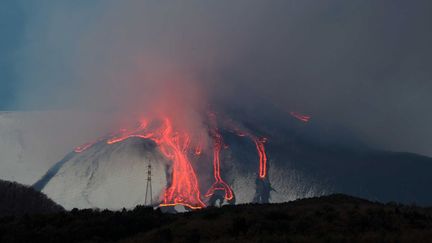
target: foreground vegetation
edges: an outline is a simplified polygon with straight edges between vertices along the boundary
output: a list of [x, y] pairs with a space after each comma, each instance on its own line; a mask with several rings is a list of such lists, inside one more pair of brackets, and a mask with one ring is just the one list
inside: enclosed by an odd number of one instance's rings
[[288, 203], [278, 204], [225, 206], [221, 208], [210, 208], [182, 214], [165, 214], [158, 210], [141, 206], [129, 211], [125, 210], [119, 212], [91, 210], [74, 210], [67, 212], [18, 216], [9, 216], [0, 218], [0, 242], [107, 242], [111, 241], [134, 242], [285, 242], [430, 242], [432, 238], [432, 209], [413, 206], [406, 206], [393, 203], [381, 204], [343, 195], [331, 195], [318, 198], [304, 199]]
[[30, 187], [14, 182], [0, 180], [0, 217], [5, 216], [11, 216], [9, 215], [18, 216], [28, 214], [55, 213], [65, 211], [62, 207], [58, 205], [41, 192], [37, 191]]

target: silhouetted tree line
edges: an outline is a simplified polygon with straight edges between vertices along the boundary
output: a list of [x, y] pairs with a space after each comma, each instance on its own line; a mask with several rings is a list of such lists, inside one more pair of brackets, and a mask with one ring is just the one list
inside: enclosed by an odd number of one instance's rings
[[208, 208], [201, 210], [178, 214], [161, 213], [161, 210], [137, 205], [136, 209], [116, 211], [87, 209], [83, 210], [76, 209], [45, 214], [26, 214], [19, 216], [12, 216], [0, 217], [0, 242], [111, 242], [115, 241], [126, 242], [285, 242], [432, 242], [432, 208], [426, 208], [413, 205], [403, 205], [395, 203], [382, 204], [344, 195], [337, 194], [318, 198], [304, 199], [282, 204], [262, 204], [232, 205], [219, 208]]
[[55, 203], [44, 194], [37, 191], [29, 187], [13, 182], [4, 181], [0, 180], [0, 216], [15, 215], [35, 214], [40, 213], [51, 213], [63, 211], [64, 209], [60, 206]]

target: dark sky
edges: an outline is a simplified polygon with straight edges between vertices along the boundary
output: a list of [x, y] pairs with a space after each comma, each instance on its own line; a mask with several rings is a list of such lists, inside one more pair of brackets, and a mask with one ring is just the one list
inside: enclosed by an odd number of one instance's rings
[[25, 17], [23, 10], [17, 1], [13, 1], [6, 0], [1, 3], [0, 12], [0, 89], [0, 109], [10, 109], [14, 108], [13, 103], [15, 96], [17, 77], [14, 68], [14, 54], [15, 52], [22, 42], [24, 29]]
[[[139, 1], [135, 0], [117, 1], [2, 1], [0, 11], [0, 109], [24, 108], [29, 109], [58, 108], [91, 108], [104, 110], [120, 103], [137, 103], [135, 96], [152, 96], [173, 83], [139, 80], [132, 73], [154, 80], [164, 79], [167, 72], [179, 79], [175, 82], [186, 87], [202, 86], [209, 95], [253, 102], [250, 93], [264, 97], [279, 106], [309, 114], [316, 118], [350, 127], [372, 144], [386, 149], [416, 152], [432, 156], [432, 94], [432, 2], [427, 0], [350, 0], [284, 0], [262, 1], [253, 0], [233, 1]], [[200, 83], [187, 81], [191, 75]], [[122, 93], [129, 93], [125, 102]], [[144, 95], [136, 90], [143, 90]]]

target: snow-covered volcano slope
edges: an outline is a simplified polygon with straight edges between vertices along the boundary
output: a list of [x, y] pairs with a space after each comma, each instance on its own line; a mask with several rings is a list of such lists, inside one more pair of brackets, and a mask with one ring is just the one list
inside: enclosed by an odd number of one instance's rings
[[[270, 170], [276, 169], [276, 173], [282, 173], [302, 183], [294, 183], [303, 196], [308, 191], [316, 191], [322, 187], [328, 192], [343, 193], [384, 202], [393, 201], [408, 203], [416, 202], [417, 204], [428, 205], [432, 204], [432, 178], [429, 174], [432, 170], [432, 158], [411, 153], [382, 151], [371, 147], [348, 130], [313, 118], [308, 122], [303, 122], [293, 118], [288, 114], [283, 114], [266, 106], [259, 109], [255, 107], [250, 110], [243, 109], [232, 112], [238, 120], [244, 121], [245, 127], [260, 134], [266, 134], [270, 139], [266, 146], [270, 161]], [[270, 179], [275, 175], [269, 172]], [[260, 110], [259, 115], [254, 111]], [[289, 191], [285, 185], [284, 190]], [[314, 187], [318, 182], [319, 187]], [[274, 189], [277, 183], [272, 185]]]
[[168, 164], [158, 151], [153, 142], [149, 140], [130, 139], [125, 142], [111, 145], [101, 142], [81, 153], [77, 153], [73, 152], [67, 156], [55, 166], [33, 186], [37, 189], [41, 190], [51, 198], [68, 209], [75, 208], [107, 208], [111, 209], [130, 208], [140, 204], [144, 204], [147, 179], [147, 166], [151, 164], [152, 168], [152, 178], [153, 202], [159, 202], [159, 196], [167, 184], [165, 172], [165, 168]]
[[[291, 166], [291, 161], [283, 159], [275, 160], [273, 155], [267, 151], [273, 146], [271, 142], [266, 143], [266, 147], [268, 159], [267, 164], [268, 169], [266, 179], [264, 180], [258, 179], [259, 157], [254, 142], [245, 137], [240, 137], [235, 134], [225, 131], [224, 135], [227, 148], [221, 152], [221, 162], [222, 176], [227, 183], [231, 185], [235, 195], [236, 203], [249, 203], [253, 202], [257, 203], [264, 202], [276, 203], [285, 202], [301, 198], [317, 196], [323, 195], [330, 192], [330, 185], [317, 181], [306, 173]], [[266, 195], [266, 190], [268, 190], [269, 195]]]
[[[95, 207], [116, 209], [126, 207], [131, 207], [144, 202], [147, 166], [150, 160], [153, 166], [153, 188], [154, 202], [159, 202], [160, 194], [167, 183], [166, 167], [167, 162], [158, 150], [151, 146], [152, 142], [137, 139], [127, 140], [121, 143], [110, 145], [100, 143], [81, 153], [71, 152], [72, 148], [84, 141], [90, 141], [102, 134], [97, 131], [83, 131], [83, 127], [98, 127], [85, 124], [89, 114], [68, 112], [50, 111], [46, 112], [6, 112], [0, 113], [0, 179], [15, 181], [29, 185], [33, 184], [36, 189], [41, 190], [66, 208], [80, 207], [78, 208]], [[236, 203], [245, 203], [254, 201], [256, 190], [256, 182], [258, 163], [258, 157], [254, 144], [249, 141], [232, 139], [230, 143], [234, 150], [229, 149], [222, 152], [222, 177], [228, 182], [235, 192]], [[294, 169], [287, 171], [279, 171], [276, 164], [268, 171], [275, 176], [269, 177], [274, 189], [270, 192], [271, 196], [270, 202], [278, 202], [308, 196], [322, 194], [324, 187], [316, 190], [314, 185], [308, 184], [303, 173]], [[206, 161], [195, 161], [194, 165], [199, 174], [201, 194], [204, 195], [214, 181], [212, 170], [212, 154], [210, 153]]]
[[[268, 158], [268, 172], [265, 180], [257, 180], [259, 161], [255, 144], [249, 138], [239, 136], [228, 127], [220, 127], [226, 146], [221, 152], [221, 174], [226, 183], [232, 187], [236, 203], [265, 202], [282, 202], [300, 198], [321, 195], [326, 193], [339, 192], [381, 201], [416, 202], [420, 204], [432, 204], [432, 190], [428, 185], [432, 183], [429, 173], [432, 169], [432, 158], [406, 153], [398, 153], [375, 150], [370, 148], [343, 129], [330, 129], [315, 121], [303, 122], [289, 116], [281, 116], [277, 119], [267, 119], [275, 115], [261, 113], [258, 118], [237, 112], [236, 122], [245, 129], [258, 136], [264, 135], [269, 138], [265, 146]], [[48, 177], [43, 178], [35, 186], [40, 188], [57, 202], [67, 208], [80, 207], [118, 208], [135, 206], [144, 202], [146, 165], [150, 159], [155, 169], [153, 179], [155, 202], [159, 197], [170, 178], [167, 168], [171, 163], [163, 159], [157, 147], [137, 146], [133, 144], [150, 141], [135, 139], [126, 140], [118, 144], [111, 145], [100, 143], [79, 154], [71, 153], [60, 163], [48, 172]], [[208, 152], [197, 160], [193, 160], [193, 165], [198, 175], [201, 195], [204, 195], [214, 181], [211, 169], [212, 152]], [[202, 197], [203, 202], [210, 203], [208, 198]]]
[[[67, 209], [96, 207], [113, 209], [130, 208], [144, 203], [148, 165], [152, 165], [153, 202], [157, 204], [161, 201], [163, 192], [171, 175], [170, 167], [171, 163], [162, 156], [154, 142], [150, 140], [135, 138], [130, 138], [122, 142], [110, 145], [103, 140], [81, 153], [71, 152], [49, 170], [39, 181], [34, 184], [34, 188], [40, 190]], [[222, 152], [222, 174], [227, 183], [231, 185], [235, 195], [235, 203], [247, 203], [254, 202], [257, 193], [257, 177], [258, 157], [252, 143], [244, 148], [245, 154], [252, 153], [248, 156], [233, 155], [233, 151], [227, 149]], [[323, 187], [312, 184], [299, 172], [294, 170], [286, 171], [278, 170], [277, 164], [268, 171], [273, 174], [269, 181], [274, 189], [270, 193], [270, 202], [281, 202], [311, 196], [321, 195], [325, 192]], [[203, 154], [200, 159], [196, 159], [195, 163], [202, 196], [208, 189], [213, 182], [211, 160], [206, 160]], [[243, 166], [246, 164], [239, 161], [240, 157], [244, 160], [250, 160], [250, 166]], [[203, 196], [202, 200], [208, 203], [208, 199]]]
[[[233, 189], [236, 203], [263, 202], [280, 202], [334, 192], [339, 192], [370, 199], [384, 201], [414, 202], [425, 205], [432, 205], [432, 190], [429, 186], [432, 182], [432, 158], [413, 154], [382, 151], [370, 148], [343, 129], [328, 127], [313, 119], [308, 122], [303, 122], [288, 115], [276, 115], [261, 112], [258, 117], [236, 112], [230, 115], [244, 128], [256, 135], [267, 137], [266, 150], [268, 157], [268, 176], [264, 182], [257, 180], [259, 158], [254, 143], [249, 139], [237, 136], [229, 129], [220, 128], [228, 148], [221, 151], [221, 176]], [[70, 119], [70, 116], [55, 115], [46, 120], [46, 114], [36, 113], [8, 113], [0, 114], [0, 178], [31, 184], [45, 193], [66, 208], [80, 207], [78, 208], [92, 207], [118, 209], [144, 203], [147, 167], [149, 161], [153, 166], [153, 200], [157, 203], [170, 178], [170, 163], [161, 155], [158, 148], [150, 141], [133, 138], [111, 145], [101, 142], [81, 153], [70, 152], [76, 145], [86, 141], [91, 141], [103, 134], [96, 131], [84, 138], [71, 136], [61, 125], [61, 119]], [[211, 163], [212, 153], [208, 152], [203, 158], [193, 160], [193, 165], [198, 174], [201, 195], [204, 195], [214, 181]], [[35, 119], [47, 125], [35, 130], [34, 124]], [[202, 197], [203, 202], [209, 203], [207, 198]]]

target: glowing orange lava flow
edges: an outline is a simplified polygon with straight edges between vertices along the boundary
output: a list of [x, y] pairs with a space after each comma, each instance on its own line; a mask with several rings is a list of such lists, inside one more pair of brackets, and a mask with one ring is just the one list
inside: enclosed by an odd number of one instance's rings
[[213, 170], [215, 181], [208, 191], [204, 196], [209, 197], [214, 194], [216, 190], [221, 190], [225, 191], [225, 200], [229, 200], [233, 199], [233, 191], [225, 181], [221, 178], [220, 169], [220, 152], [222, 148], [223, 142], [222, 136], [219, 133], [217, 129], [216, 117], [214, 113], [210, 113], [209, 116], [213, 128], [211, 132], [214, 139], [213, 156]]
[[222, 138], [218, 133], [215, 138], [213, 152], [213, 170], [215, 181], [214, 183], [205, 195], [206, 197], [210, 197], [214, 194], [216, 190], [224, 190], [225, 192], [225, 199], [229, 200], [233, 199], [233, 192], [231, 188], [227, 185], [227, 183], [222, 180], [220, 173], [220, 153], [222, 146]]
[[115, 136], [116, 133], [111, 133], [106, 136], [102, 137], [101, 137], [96, 140], [92, 142], [89, 142], [79, 146], [74, 149], [74, 152], [79, 153], [81, 153], [88, 149], [97, 143], [102, 141], [105, 140], [110, 137]]
[[94, 145], [97, 142], [88, 142], [90, 143], [86, 143], [75, 148], [74, 150], [76, 153], [80, 153], [86, 150], [90, 147]]
[[243, 137], [247, 137], [252, 140], [255, 144], [259, 158], [259, 178], [263, 179], [266, 178], [267, 174], [267, 155], [265, 149], [265, 145], [263, 145], [267, 142], [267, 138], [263, 137], [259, 138], [246, 131], [242, 131], [236, 126], [232, 123], [228, 123], [228, 124], [231, 128], [231, 132], [235, 133], [238, 136]]
[[266, 177], [267, 171], [267, 157], [264, 144], [267, 140], [266, 138], [255, 138], [254, 141], [258, 152], [259, 158], [259, 177], [263, 179]]
[[202, 135], [201, 135], [198, 140], [198, 143], [196, 144], [194, 153], [196, 156], [200, 156], [202, 154], [203, 146]]
[[153, 140], [158, 146], [162, 154], [173, 163], [172, 182], [170, 186], [165, 190], [164, 194], [163, 203], [159, 206], [174, 206], [179, 204], [194, 209], [202, 208], [206, 205], [200, 200], [200, 192], [196, 175], [187, 155], [190, 143], [190, 136], [185, 132], [180, 132], [174, 131], [171, 122], [168, 118], [165, 118], [160, 129], [150, 132], [147, 129], [148, 124], [147, 120], [142, 120], [137, 128], [132, 130], [122, 129], [119, 134], [108, 139], [107, 140], [107, 144], [112, 144], [120, 142], [132, 137], [136, 137], [140, 138]]
[[[114, 144], [125, 140], [134, 137], [145, 139], [150, 139], [156, 143], [162, 155], [172, 162], [172, 180], [170, 185], [165, 190], [163, 194], [163, 201], [159, 206], [168, 206], [183, 205], [193, 209], [198, 209], [206, 206], [201, 200], [197, 176], [188, 157], [189, 151], [198, 156], [202, 155], [203, 148], [207, 148], [203, 143], [203, 138], [200, 136], [198, 143], [191, 147], [191, 137], [186, 131], [178, 131], [173, 128], [172, 121], [168, 118], [163, 119], [157, 119], [158, 123], [151, 124], [156, 126], [149, 126], [149, 121], [144, 119], [140, 121], [134, 129], [121, 129], [116, 132], [100, 138], [93, 142], [87, 143], [75, 148], [76, 153], [82, 152], [96, 144], [103, 141], [109, 144]], [[225, 191], [225, 200], [231, 200], [235, 197], [233, 191], [230, 187], [222, 178], [221, 173], [221, 167], [220, 154], [223, 147], [228, 148], [228, 146], [224, 143], [223, 138], [218, 129], [218, 122], [214, 113], [209, 113], [209, 130], [210, 134], [213, 139], [213, 172], [215, 181], [205, 195], [206, 197], [210, 197], [215, 194], [215, 191]], [[265, 149], [266, 138], [260, 138], [246, 131], [241, 131], [233, 124], [229, 124], [233, 132], [242, 137], [246, 137], [252, 140], [255, 144], [259, 158], [259, 178], [264, 179], [267, 175], [267, 157]]]
[[165, 156], [173, 161], [173, 177], [171, 186], [165, 190], [164, 197], [164, 202], [159, 206], [170, 206], [179, 204], [187, 206], [193, 209], [205, 207], [205, 205], [200, 198], [200, 192], [196, 175], [187, 156], [187, 150], [189, 149], [190, 139], [189, 135], [185, 133], [173, 133], [171, 122], [167, 119], [164, 120], [165, 128], [161, 138], [157, 142], [160, 146], [161, 151]]
[[291, 115], [299, 120], [304, 122], [308, 122], [311, 118], [311, 116], [305, 115], [295, 112], [290, 112], [290, 116]]
[[148, 121], [144, 119], [142, 119], [138, 125], [137, 128], [130, 131], [126, 129], [121, 129], [119, 133], [111, 138], [107, 140], [107, 144], [112, 144], [123, 141], [127, 139], [132, 137], [136, 137], [140, 138], [147, 139], [151, 138], [154, 134], [152, 133], [148, 133], [144, 131], [147, 127], [148, 125]]

